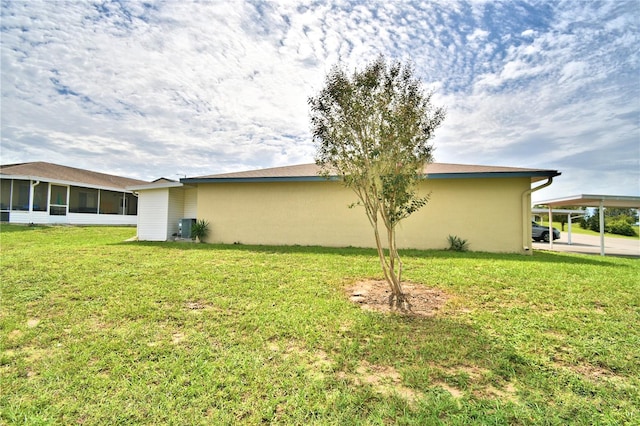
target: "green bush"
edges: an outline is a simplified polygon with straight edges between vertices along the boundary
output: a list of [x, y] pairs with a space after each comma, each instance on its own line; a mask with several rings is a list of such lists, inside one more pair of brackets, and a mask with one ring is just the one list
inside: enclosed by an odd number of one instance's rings
[[[586, 221], [586, 225], [587, 225], [586, 229], [589, 229], [595, 232], [600, 232], [600, 228], [599, 215], [595, 214], [589, 217]], [[606, 220], [605, 222], [605, 233], [606, 231]]]
[[191, 232], [191, 237], [201, 241], [208, 235], [209, 229], [209, 223], [203, 219], [200, 219], [195, 222], [192, 227]]
[[605, 226], [610, 233], [628, 236], [637, 236], [636, 232], [632, 225], [627, 221], [623, 219], [619, 219], [611, 222]]
[[467, 240], [462, 239], [456, 236], [449, 235], [448, 238], [449, 247], [448, 250], [462, 252], [464, 252], [468, 250], [468, 244]]

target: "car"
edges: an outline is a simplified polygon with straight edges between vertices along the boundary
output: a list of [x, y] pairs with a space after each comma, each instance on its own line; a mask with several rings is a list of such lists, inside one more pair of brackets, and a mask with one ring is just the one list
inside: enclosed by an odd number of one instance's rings
[[[549, 242], [549, 227], [541, 225], [533, 221], [532, 222], [532, 239], [535, 241], [542, 241]], [[560, 238], [560, 231], [553, 227], [553, 240], [556, 240]]]

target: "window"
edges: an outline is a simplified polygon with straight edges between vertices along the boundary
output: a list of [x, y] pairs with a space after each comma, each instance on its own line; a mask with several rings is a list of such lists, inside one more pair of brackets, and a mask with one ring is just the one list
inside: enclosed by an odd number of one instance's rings
[[33, 211], [46, 211], [47, 209], [48, 183], [46, 182], [41, 182], [34, 187], [33, 199]]
[[137, 197], [130, 193], [126, 193], [125, 195], [126, 199], [126, 214], [129, 215], [136, 215], [137, 213]]
[[121, 214], [123, 210], [123, 206], [122, 205], [124, 201], [123, 193], [120, 193], [111, 191], [101, 190], [100, 193], [100, 205], [99, 210], [100, 214]]
[[98, 190], [89, 188], [70, 186], [69, 212], [77, 213], [91, 213], [96, 214], [98, 211]]
[[0, 210], [9, 210], [10, 208], [11, 189], [11, 185], [12, 181], [9, 179], [2, 179], [0, 182]]
[[13, 183], [12, 208], [12, 210], [20, 210], [27, 211], [29, 210], [30, 194], [30, 181], [26, 180], [14, 180]]
[[67, 213], [66, 206], [57, 206], [51, 205], [50, 208], [50, 215], [55, 216], [66, 216], [66, 211]]
[[61, 216], [66, 215], [67, 209], [67, 187], [51, 184], [51, 188], [50, 207], [49, 211], [51, 215]]

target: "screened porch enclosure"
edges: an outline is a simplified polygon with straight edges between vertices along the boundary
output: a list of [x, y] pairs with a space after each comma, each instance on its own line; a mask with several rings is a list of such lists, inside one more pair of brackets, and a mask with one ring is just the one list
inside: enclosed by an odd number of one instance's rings
[[29, 223], [66, 223], [89, 224], [136, 224], [138, 202], [136, 196], [130, 192], [118, 191], [34, 180], [14, 179], [1, 179], [0, 184], [0, 219], [6, 222]]

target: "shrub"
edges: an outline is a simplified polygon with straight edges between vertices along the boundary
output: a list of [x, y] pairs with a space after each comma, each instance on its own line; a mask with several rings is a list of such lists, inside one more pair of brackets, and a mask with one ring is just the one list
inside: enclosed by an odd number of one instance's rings
[[[587, 220], [587, 228], [585, 229], [589, 229], [595, 232], [599, 232], [600, 231], [600, 227], [599, 216], [596, 214], [592, 214]], [[605, 223], [605, 229], [606, 227], [606, 221]], [[605, 231], [606, 233], [606, 228]]]
[[456, 236], [449, 235], [448, 238], [449, 247], [448, 250], [454, 251], [463, 252], [468, 250], [468, 241], [460, 238]]
[[203, 219], [200, 219], [195, 222], [192, 227], [191, 232], [191, 236], [197, 240], [202, 241], [208, 235], [209, 229], [209, 223]]
[[635, 236], [636, 234], [635, 230], [631, 224], [627, 221], [623, 219], [619, 219], [611, 222], [607, 226], [610, 233], [628, 236]]

